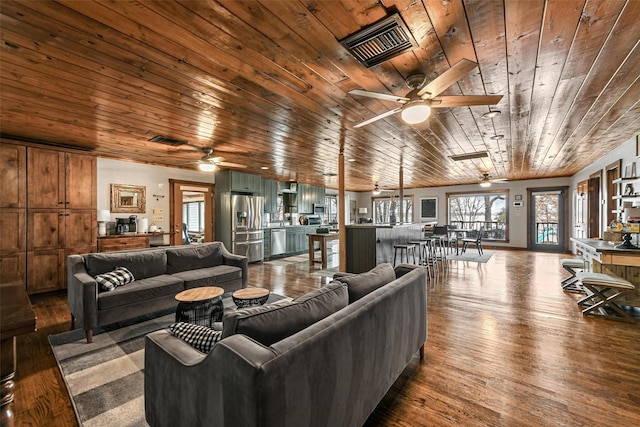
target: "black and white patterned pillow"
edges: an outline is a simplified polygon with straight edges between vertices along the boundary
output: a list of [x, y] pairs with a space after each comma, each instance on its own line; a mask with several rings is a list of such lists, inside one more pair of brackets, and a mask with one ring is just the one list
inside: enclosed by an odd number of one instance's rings
[[205, 326], [198, 325], [182, 322], [171, 324], [169, 327], [170, 332], [175, 336], [183, 340], [196, 349], [204, 353], [208, 353], [216, 342], [217, 343], [222, 337], [222, 332]]
[[99, 285], [101, 291], [113, 291], [116, 287], [125, 285], [134, 281], [135, 279], [132, 273], [127, 268], [123, 267], [118, 267], [111, 272], [106, 273], [98, 275], [94, 278]]

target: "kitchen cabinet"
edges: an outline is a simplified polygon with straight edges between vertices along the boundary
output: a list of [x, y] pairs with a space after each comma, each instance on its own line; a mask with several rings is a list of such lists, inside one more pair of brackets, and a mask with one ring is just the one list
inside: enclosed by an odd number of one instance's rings
[[26, 284], [26, 208], [27, 204], [26, 193], [26, 146], [1, 143], [0, 151], [0, 202], [0, 284], [18, 280]]
[[66, 288], [65, 272], [67, 255], [79, 253], [95, 252], [97, 247], [96, 217], [97, 191], [97, 159], [89, 155], [52, 148], [42, 148], [38, 146], [8, 143], [3, 142], [0, 151], [0, 166], [3, 176], [2, 185], [0, 221], [3, 239], [0, 245], [0, 270], [3, 281], [11, 276], [23, 280], [30, 294]]
[[230, 192], [231, 191], [256, 194], [262, 193], [262, 179], [259, 175], [249, 174], [241, 172], [226, 170], [215, 174], [215, 179], [216, 191]]
[[306, 252], [308, 249], [308, 243], [305, 230], [305, 227], [299, 226], [300, 227], [294, 226], [290, 227], [287, 227], [286, 241], [287, 241], [286, 247], [286, 251], [287, 255], [302, 253]]
[[277, 211], [278, 193], [278, 182], [274, 180], [268, 179], [262, 179], [262, 193], [264, 197], [264, 211], [272, 214]]
[[263, 243], [263, 255], [265, 260], [269, 259], [271, 254], [271, 231], [270, 229], [266, 229], [264, 230]]
[[298, 184], [298, 195], [297, 199], [298, 203], [298, 212], [301, 214], [313, 214], [313, 204], [324, 204], [325, 194], [325, 187], [314, 186], [305, 184]]

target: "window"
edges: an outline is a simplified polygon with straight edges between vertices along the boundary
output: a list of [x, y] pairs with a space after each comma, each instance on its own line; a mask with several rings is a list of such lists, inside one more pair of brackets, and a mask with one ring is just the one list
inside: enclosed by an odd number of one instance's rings
[[[405, 196], [401, 207], [397, 202], [397, 196], [374, 198], [373, 199], [373, 214], [374, 222], [380, 224], [390, 223], [395, 221], [400, 222], [400, 209], [402, 209], [404, 213], [403, 218], [405, 222], [409, 223], [413, 222], [413, 196]], [[395, 202], [395, 209], [392, 210], [392, 197]], [[395, 216], [394, 221], [392, 221], [392, 212]]]
[[507, 240], [508, 236], [508, 212], [507, 207], [508, 195], [508, 191], [498, 190], [487, 192], [477, 192], [461, 194], [457, 193], [447, 193], [449, 225], [462, 229], [478, 230], [483, 226], [485, 231], [482, 238], [489, 240]]
[[201, 233], [204, 231], [204, 202], [187, 202], [183, 204], [183, 221], [186, 223], [188, 232]]
[[325, 213], [321, 217], [323, 224], [338, 224], [338, 218], [337, 197], [334, 195], [326, 195], [325, 198]]

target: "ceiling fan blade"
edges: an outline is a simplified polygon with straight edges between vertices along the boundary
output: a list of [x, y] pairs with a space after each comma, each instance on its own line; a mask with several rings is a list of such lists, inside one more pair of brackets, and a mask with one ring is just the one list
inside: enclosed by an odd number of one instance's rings
[[407, 98], [393, 95], [374, 92], [364, 90], [356, 89], [348, 92], [349, 94], [362, 96], [389, 101], [401, 103], [406, 103], [409, 99]]
[[358, 128], [366, 125], [376, 121], [394, 114], [402, 110], [400, 109], [402, 108], [398, 108], [391, 110], [379, 115], [364, 121], [355, 125], [354, 124], [354, 128]]
[[501, 95], [465, 95], [461, 96], [444, 96], [440, 98], [432, 100], [430, 106], [433, 108], [443, 108], [467, 106], [495, 105], [499, 103], [503, 96]]
[[426, 99], [433, 98], [437, 96], [471, 71], [477, 66], [477, 63], [470, 61], [466, 59], [462, 59], [446, 71], [423, 87], [418, 93], [418, 95]]
[[491, 179], [491, 182], [494, 183], [500, 183], [508, 181], [506, 178], [500, 178], [498, 179]]
[[214, 163], [218, 166], [229, 167], [237, 168], [241, 168], [244, 169], [248, 167], [247, 165], [240, 164], [228, 162], [221, 161], [223, 162], [218, 162]]

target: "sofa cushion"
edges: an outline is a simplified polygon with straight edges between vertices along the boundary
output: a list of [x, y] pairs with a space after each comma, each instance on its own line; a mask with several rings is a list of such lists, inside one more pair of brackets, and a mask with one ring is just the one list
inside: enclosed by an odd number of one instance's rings
[[218, 241], [206, 244], [198, 245], [189, 245], [178, 247], [174, 247], [166, 249], [167, 257], [167, 274], [173, 274], [184, 271], [201, 269], [202, 268], [211, 267], [223, 264], [222, 246]]
[[127, 268], [123, 267], [118, 267], [112, 271], [102, 274], [96, 276], [95, 279], [99, 286], [99, 291], [111, 291], [115, 290], [118, 286], [122, 286], [127, 284], [133, 282], [135, 279], [133, 275]]
[[349, 304], [359, 299], [382, 286], [387, 284], [396, 279], [395, 273], [393, 267], [388, 263], [383, 263], [378, 265], [369, 271], [364, 273], [339, 277], [335, 280], [348, 284]]
[[117, 267], [125, 267], [132, 273], [137, 280], [148, 278], [166, 273], [166, 255], [164, 249], [152, 249], [146, 250], [104, 253], [94, 253], [85, 255], [84, 257], [87, 273], [93, 277], [111, 271]]
[[223, 319], [223, 338], [235, 334], [244, 334], [266, 346], [270, 345], [296, 333], [301, 330], [347, 306], [348, 302], [348, 295], [345, 283], [335, 282], [321, 288], [310, 292], [297, 299], [287, 303], [279, 302], [262, 306], [247, 308], [226, 312]]
[[241, 268], [228, 265], [218, 265], [218, 266], [185, 271], [172, 274], [174, 276], [179, 278], [184, 281], [186, 290], [194, 287], [209, 286], [217, 286], [233, 280], [242, 280], [242, 270]]
[[175, 336], [183, 340], [197, 350], [205, 353], [209, 353], [214, 344], [220, 340], [222, 335], [222, 331], [217, 330], [204, 326], [182, 322], [178, 322], [169, 326], [169, 331]]
[[127, 286], [117, 288], [111, 292], [103, 292], [98, 294], [98, 310], [104, 310], [136, 303], [144, 301], [149, 301], [169, 295], [175, 295], [184, 290], [184, 282], [178, 278], [170, 275], [161, 275], [139, 280]]

